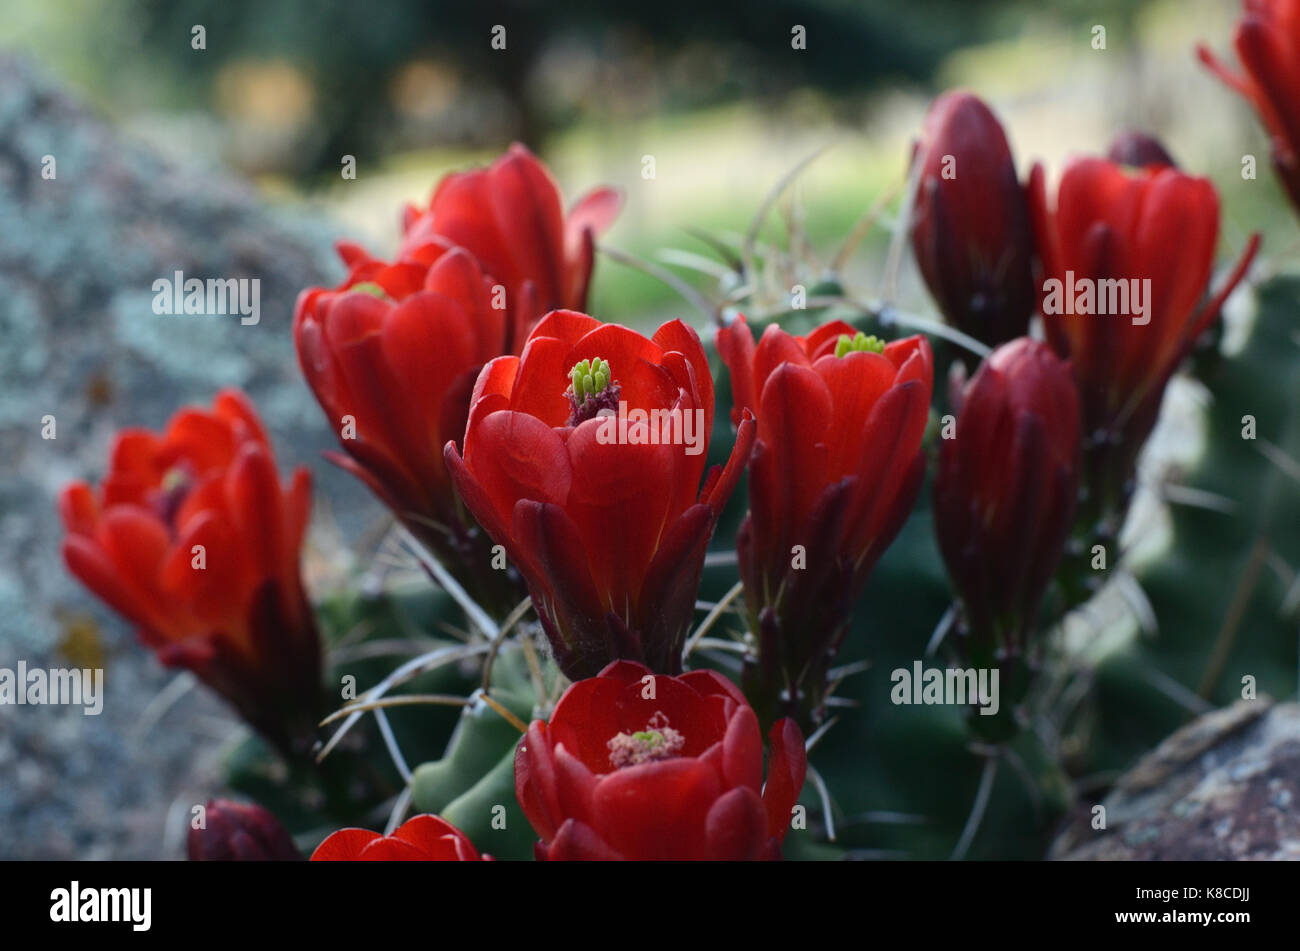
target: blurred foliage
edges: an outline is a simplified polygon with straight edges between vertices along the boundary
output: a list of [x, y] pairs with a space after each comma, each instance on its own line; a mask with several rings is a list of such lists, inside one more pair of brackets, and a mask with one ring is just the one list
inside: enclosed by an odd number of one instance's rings
[[[1217, 707], [1243, 698], [1243, 678], [1251, 677], [1255, 692], [1280, 697], [1293, 695], [1297, 686], [1297, 610], [1286, 601], [1300, 562], [1300, 392], [1300, 352], [1295, 317], [1300, 310], [1300, 277], [1281, 277], [1258, 287], [1249, 338], [1239, 355], [1206, 361], [1200, 372], [1209, 391], [1207, 447], [1197, 467], [1178, 476], [1179, 485], [1218, 497], [1216, 504], [1172, 504], [1173, 534], [1168, 551], [1138, 573], [1159, 629], [1105, 658], [1098, 672], [1097, 689], [1081, 714], [1089, 753], [1083, 768], [1093, 771], [1121, 768], [1188, 719], [1188, 708], [1150, 685], [1152, 669]], [[1254, 437], [1244, 438], [1247, 416], [1254, 417]]]
[[[515, 137], [539, 149], [551, 131], [615, 112], [658, 113], [745, 99], [759, 103], [806, 86], [839, 96], [872, 90], [885, 79], [923, 84], [953, 49], [1011, 32], [1027, 10], [1042, 11], [1042, 5], [1024, 0], [926, 0], [902, 5], [891, 0], [727, 0], [703, 5], [689, 0], [663, 0], [654, 4], [601, 4], [585, 0], [494, 0], [466, 3], [403, 0], [363, 5], [336, 0], [132, 0], [88, 9], [75, 28], [107, 41], [85, 44], [85, 53], [109, 88], [124, 85], [132, 72], [148, 71], [151, 85], [164, 90], [174, 106], [211, 104], [257, 110], [248, 98], [265, 97], [272, 103], [286, 93], [223, 79], [233, 65], [262, 80], [292, 87], [294, 76], [272, 65], [259, 74], [250, 64], [277, 64], [299, 73], [310, 86], [302, 96], [289, 94], [279, 110], [286, 124], [300, 106], [310, 110], [310, 128], [297, 140], [293, 159], [298, 173], [336, 169], [343, 153], [367, 159], [389, 155], [395, 144], [498, 144]], [[1133, 3], [1064, 4], [1062, 16], [1128, 19]], [[507, 28], [505, 52], [491, 48], [492, 28], [499, 23]], [[191, 49], [191, 29], [198, 23], [206, 29], [206, 50]], [[791, 48], [794, 25], [807, 28], [807, 50]], [[126, 23], [133, 29], [131, 41], [118, 37]]]

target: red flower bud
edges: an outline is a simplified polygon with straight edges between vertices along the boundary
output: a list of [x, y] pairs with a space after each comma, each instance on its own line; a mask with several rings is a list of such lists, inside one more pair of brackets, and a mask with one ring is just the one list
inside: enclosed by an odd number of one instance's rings
[[1139, 168], [1152, 165], [1177, 167], [1177, 163], [1157, 138], [1139, 131], [1130, 130], [1119, 133], [1112, 141], [1106, 156], [1108, 160], [1115, 163]]
[[565, 216], [560, 191], [547, 169], [524, 145], [516, 144], [488, 167], [448, 175], [440, 181], [426, 210], [407, 206], [404, 223], [405, 236], [398, 257], [424, 256], [451, 245], [464, 247], [480, 261], [485, 272], [506, 288], [509, 318], [504, 353], [518, 353], [529, 331], [543, 315], [555, 309], [584, 310], [594, 259], [594, 239], [609, 227], [618, 213], [622, 197], [615, 189], [599, 188], [587, 193]]
[[1167, 382], [1203, 331], [1213, 323], [1224, 299], [1244, 274], [1259, 242], [1254, 238], [1231, 277], [1212, 300], [1200, 304], [1210, 279], [1219, 221], [1218, 197], [1211, 183], [1173, 168], [1152, 165], [1132, 170], [1095, 157], [1069, 163], [1062, 177], [1054, 210], [1049, 208], [1043, 169], [1037, 165], [1031, 174], [1030, 195], [1044, 277], [1041, 306], [1047, 339], [1059, 355], [1070, 359], [1083, 407], [1089, 515], [1117, 522], [1127, 504], [1138, 453], [1154, 425]]
[[414, 817], [400, 826], [389, 836], [358, 828], [348, 828], [337, 831], [325, 839], [311, 856], [311, 861], [490, 861], [493, 857], [480, 854], [465, 834], [438, 816], [426, 814]]
[[188, 856], [191, 861], [300, 861], [304, 859], [287, 831], [274, 815], [261, 806], [214, 798], [206, 804], [204, 812], [204, 828], [190, 828], [188, 839]]
[[1295, 209], [1300, 212], [1300, 0], [1244, 0], [1244, 12], [1236, 27], [1233, 41], [1245, 73], [1234, 72], [1219, 60], [1203, 45], [1198, 47], [1198, 55], [1226, 84], [1252, 103], [1270, 137], [1273, 165]]
[[561, 668], [573, 679], [592, 675], [615, 658], [637, 659], [660, 671], [680, 671], [681, 652], [692, 617], [706, 547], [719, 512], [735, 486], [749, 454], [754, 424], [744, 422], [727, 466], [712, 469], [701, 488], [713, 419], [714, 393], [708, 363], [696, 332], [680, 321], [667, 322], [651, 337], [571, 311], [554, 311], [534, 329], [521, 357], [499, 357], [485, 366], [475, 386], [462, 457], [452, 441], [446, 445], [446, 459], [454, 481], [469, 509], [497, 542], [503, 544], [525, 580]]
[[1078, 489], [1080, 458], [1080, 410], [1078, 396], [1068, 363], [1056, 357], [1047, 346], [1023, 337], [999, 347], [982, 365], [963, 391], [954, 438], [941, 440], [933, 497], [936, 535], [950, 576], [961, 601], [965, 652], [981, 666], [991, 666], [996, 659], [1020, 653], [1035, 623], [1039, 603], [1059, 561], [1070, 530]]
[[955, 327], [991, 345], [1025, 334], [1034, 307], [1035, 295], [1032, 270], [1034, 247], [1026, 200], [1003, 129], [987, 106], [978, 98], [966, 92], [950, 92], [936, 99], [928, 113], [913, 159], [922, 164], [912, 218], [912, 245], [921, 273], [945, 318]]
[[656, 676], [640, 664], [616, 661], [597, 676], [571, 685], [547, 722], [534, 721], [519, 744], [515, 762], [516, 792], [520, 805], [540, 839], [535, 851], [542, 860], [737, 860], [776, 859], [805, 779], [806, 759], [802, 734], [791, 720], [782, 720], [770, 730], [766, 785], [763, 776], [763, 744], [757, 718], [738, 689], [715, 671], [694, 671], [678, 677]]
[[746, 690], [767, 722], [783, 712], [801, 717], [805, 726], [819, 716], [826, 671], [846, 631], [851, 609], [877, 560], [899, 532], [915, 501], [925, 465], [920, 446], [928, 418], [934, 363], [928, 341], [916, 336], [884, 345], [839, 321], [826, 324], [803, 339], [770, 324], [757, 346], [743, 317], [717, 333], [718, 350], [731, 375], [735, 414], [752, 410], [758, 415], [758, 434], [750, 467], [750, 510], [737, 536], [739, 564], [759, 653], [747, 674]]
[[228, 389], [217, 396], [212, 412], [186, 408], [175, 415], [162, 435], [139, 429], [122, 430], [113, 445], [109, 472], [97, 492], [81, 481], [68, 486], [60, 497], [60, 512], [67, 531], [62, 551], [70, 571], [106, 603], [137, 626], [140, 637], [166, 665], [187, 668], [229, 701], [249, 723], [288, 753], [311, 743], [321, 700], [321, 650], [314, 620], [299, 574], [298, 557], [310, 507], [310, 477], [305, 467], [297, 470], [290, 485], [281, 487], [271, 446], [250, 402], [242, 393]]
[[312, 288], [299, 295], [294, 322], [295, 341], [302, 370], [347, 455], [332, 454], [328, 457], [360, 478], [442, 562], [490, 612], [503, 617], [520, 598], [504, 572], [489, 571], [490, 547], [480, 528], [464, 514], [441, 456], [445, 442], [462, 439], [474, 380], [485, 363], [505, 351], [505, 311], [492, 306], [490, 284], [474, 258], [460, 248], [435, 253], [430, 264], [410, 257], [391, 265], [364, 256], [356, 257], [349, 277], [335, 290]]

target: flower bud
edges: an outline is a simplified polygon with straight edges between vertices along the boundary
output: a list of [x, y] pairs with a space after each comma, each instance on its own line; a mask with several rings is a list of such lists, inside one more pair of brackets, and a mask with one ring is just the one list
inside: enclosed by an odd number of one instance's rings
[[188, 856], [191, 861], [300, 861], [305, 860], [287, 831], [274, 815], [261, 806], [213, 798], [204, 807], [202, 828], [190, 828], [188, 840]]
[[1118, 134], [1112, 141], [1107, 154], [1107, 159], [1114, 163], [1140, 168], [1152, 165], [1177, 167], [1177, 163], [1164, 147], [1162, 143], [1154, 137], [1140, 131], [1130, 130]]
[[912, 161], [922, 163], [912, 215], [911, 244], [924, 281], [949, 324], [991, 346], [1024, 334], [1036, 303], [1032, 269], [1034, 246], [1027, 204], [1003, 129], [987, 106], [978, 98], [966, 92], [951, 92], [939, 97], [930, 108]]
[[966, 657], [978, 666], [994, 666], [1022, 653], [1034, 629], [1040, 601], [1060, 559], [1071, 526], [1080, 476], [1080, 405], [1069, 365], [1043, 344], [1024, 337], [998, 347], [965, 387], [953, 439], [942, 439], [933, 493], [935, 530], [961, 609], [960, 646]]

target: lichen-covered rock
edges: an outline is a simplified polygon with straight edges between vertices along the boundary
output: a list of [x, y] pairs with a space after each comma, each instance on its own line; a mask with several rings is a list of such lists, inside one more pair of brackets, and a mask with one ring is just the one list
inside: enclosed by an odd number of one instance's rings
[[1094, 829], [1093, 809], [1089, 807], [1057, 838], [1049, 857], [1072, 860], [1267, 860], [1300, 859], [1300, 704], [1276, 704], [1262, 697], [1204, 715], [1174, 733], [1119, 780], [1104, 801], [1105, 829]]
[[[190, 807], [211, 797], [213, 755], [234, 725], [222, 706], [196, 690], [149, 729], [150, 704], [177, 674], [162, 669], [128, 629], [69, 578], [62, 563], [55, 495], [67, 480], [102, 476], [111, 434], [126, 424], [160, 428], [175, 409], [187, 402], [207, 403], [220, 386], [243, 386], [259, 404], [284, 466], [309, 462], [317, 476], [318, 499], [333, 497], [333, 512], [377, 514], [363, 489], [318, 459], [334, 441], [299, 375], [289, 328], [298, 289], [342, 276], [329, 250], [336, 235], [330, 225], [302, 210], [278, 209], [237, 179], [174, 164], [122, 135], [55, 88], [22, 59], [0, 55], [0, 510], [0, 668], [103, 666], [106, 698], [100, 716], [84, 716], [79, 707], [4, 707], [0, 714], [0, 858], [179, 857]], [[260, 322], [246, 325], [236, 316], [170, 316], [153, 313], [153, 282], [181, 270], [187, 277], [260, 280]], [[41, 436], [46, 416], [55, 419], [54, 439]]]

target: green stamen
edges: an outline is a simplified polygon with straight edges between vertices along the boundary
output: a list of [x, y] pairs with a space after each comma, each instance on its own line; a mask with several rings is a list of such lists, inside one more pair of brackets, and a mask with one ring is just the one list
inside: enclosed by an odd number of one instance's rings
[[836, 344], [835, 357], [843, 357], [850, 352], [870, 352], [881, 354], [885, 348], [885, 343], [873, 335], [868, 336], [862, 332], [857, 332], [855, 336], [851, 338], [846, 334], [840, 335]]
[[381, 299], [385, 299], [389, 296], [386, 290], [381, 286], [374, 282], [360, 282], [347, 289], [351, 291], [368, 294]]
[[605, 390], [612, 378], [612, 372], [608, 362], [600, 358], [584, 360], [575, 365], [570, 372], [574, 400], [579, 405]]
[[164, 492], [171, 493], [188, 485], [190, 481], [189, 474], [182, 468], [178, 466], [169, 469], [163, 476], [161, 482], [161, 487]]

